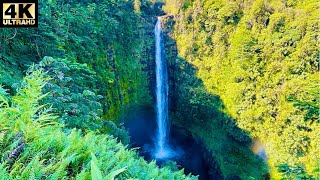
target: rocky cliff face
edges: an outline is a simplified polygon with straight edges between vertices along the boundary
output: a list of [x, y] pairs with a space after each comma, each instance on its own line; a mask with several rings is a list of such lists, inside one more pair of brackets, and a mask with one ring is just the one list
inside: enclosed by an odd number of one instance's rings
[[150, 17], [145, 17], [145, 21], [143, 29], [144, 29], [144, 40], [143, 38], [144, 44], [144, 51], [142, 57], [142, 62], [145, 66], [144, 70], [147, 74], [148, 78], [147, 77], [148, 83], [148, 87], [152, 101], [150, 102], [155, 102], [155, 78], [156, 80], [155, 73], [155, 44], [154, 31], [154, 27], [157, 18], [154, 16], [148, 16]]

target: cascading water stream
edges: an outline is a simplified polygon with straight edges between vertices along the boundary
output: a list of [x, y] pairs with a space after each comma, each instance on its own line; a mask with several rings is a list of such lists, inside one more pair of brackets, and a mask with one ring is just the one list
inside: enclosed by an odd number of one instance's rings
[[169, 119], [168, 114], [168, 94], [169, 90], [168, 83], [168, 77], [167, 66], [165, 56], [164, 45], [162, 37], [161, 19], [159, 16], [154, 30], [155, 36], [155, 40], [156, 52], [155, 56], [156, 62], [156, 98], [157, 126], [158, 126], [156, 138], [155, 149], [155, 153], [154, 155], [156, 159], [162, 159], [172, 157], [174, 153], [171, 149], [168, 143], [169, 128], [168, 123]]
[[143, 109], [139, 112], [135, 111], [129, 117], [124, 126], [129, 130], [132, 147], [143, 147], [139, 149], [139, 154], [144, 157], [148, 161], [156, 160], [157, 165], [161, 166], [166, 165], [169, 159], [177, 163], [178, 167], [183, 167], [186, 174], [193, 173], [191, 174], [200, 175], [200, 179], [221, 179], [219, 172], [213, 171], [212, 170], [210, 162], [207, 158], [204, 158], [203, 153], [207, 151], [203, 146], [193, 139], [192, 135], [182, 128], [176, 127], [172, 128], [172, 132], [170, 133], [169, 113], [168, 104], [169, 82], [168, 70], [165, 51], [165, 39], [163, 38], [163, 34], [161, 26], [161, 21], [163, 17], [158, 17], [158, 20], [154, 28], [155, 42], [155, 63], [156, 85], [155, 89], [156, 99], [156, 106], [155, 111], [150, 109]]

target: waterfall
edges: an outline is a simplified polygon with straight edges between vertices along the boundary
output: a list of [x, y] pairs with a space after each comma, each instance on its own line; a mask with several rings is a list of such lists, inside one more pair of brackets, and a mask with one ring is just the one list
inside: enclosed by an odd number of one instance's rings
[[157, 125], [158, 127], [156, 136], [155, 151], [155, 158], [160, 159], [171, 157], [173, 155], [173, 151], [171, 149], [168, 144], [169, 127], [168, 120], [169, 122], [168, 111], [168, 94], [169, 90], [168, 81], [168, 76], [166, 60], [165, 58], [164, 43], [162, 38], [161, 19], [159, 16], [154, 30], [155, 36], [155, 42], [156, 52], [155, 56], [156, 62], [156, 101]]

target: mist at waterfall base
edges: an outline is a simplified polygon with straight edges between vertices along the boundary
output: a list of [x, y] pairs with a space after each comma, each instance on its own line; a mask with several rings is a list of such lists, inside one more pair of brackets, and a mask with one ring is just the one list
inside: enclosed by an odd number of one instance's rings
[[185, 174], [189, 174], [198, 175], [200, 180], [207, 180], [222, 179], [219, 171], [212, 167], [212, 163], [203, 155], [206, 153], [206, 149], [199, 143], [189, 134], [184, 130], [180, 128], [173, 126], [168, 137], [170, 148], [174, 151], [175, 155], [169, 158], [163, 159], [157, 159], [154, 157], [155, 145], [155, 140], [157, 138], [155, 133], [157, 129], [156, 116], [156, 112], [152, 109], [144, 109], [130, 114], [125, 124], [126, 129], [128, 129], [130, 137], [130, 147], [136, 148], [140, 156], [144, 157], [145, 160], [149, 161], [156, 160], [156, 163], [160, 166], [166, 165], [168, 163], [175, 161], [179, 169], [184, 169]]

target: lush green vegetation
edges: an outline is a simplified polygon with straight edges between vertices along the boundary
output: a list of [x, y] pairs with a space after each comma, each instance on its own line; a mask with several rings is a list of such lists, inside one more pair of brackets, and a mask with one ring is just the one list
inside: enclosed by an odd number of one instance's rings
[[[86, 0], [39, 0], [39, 28], [19, 29], [0, 29], [0, 180], [17, 179], [127, 179], [198, 179], [193, 176], [187, 176], [177, 169], [176, 164], [160, 168], [153, 162], [148, 163], [127, 147], [130, 138], [121, 123], [122, 115], [137, 107], [152, 106], [152, 93], [150, 86], [154, 85], [154, 52], [153, 29], [156, 15], [164, 14], [161, 8], [162, 1], [146, 0], [104, 0], [100, 1]], [[320, 3], [316, 0], [167, 0], [163, 8], [170, 16], [163, 17], [169, 71], [172, 118], [175, 124], [190, 131], [194, 137], [202, 142], [210, 153], [210, 159], [226, 179], [294, 179], [316, 179], [320, 177], [319, 62], [319, 24], [318, 19]], [[265, 149], [266, 153], [265, 159], [258, 157], [258, 152]]]
[[52, 115], [50, 106], [39, 105], [39, 101], [48, 95], [42, 93], [42, 88], [45, 87], [48, 79], [44, 76], [43, 69], [36, 68], [32, 68], [22, 82], [16, 95], [12, 97], [8, 96], [4, 89], [0, 87], [0, 138], [0, 152], [4, 155], [1, 159], [0, 170], [0, 179], [10, 180], [11, 179], [92, 179], [96, 180], [109, 179], [114, 179], [115, 175], [119, 179], [125, 179], [136, 178], [149, 180], [150, 179], [195, 179], [197, 177], [185, 176], [182, 171], [173, 172], [167, 167], [159, 169], [154, 162], [148, 163], [137, 155], [135, 151], [126, 149], [124, 145], [120, 143], [112, 136], [105, 134], [101, 134], [91, 131], [83, 134], [80, 130], [72, 129], [62, 129], [63, 125], [54, 120], [58, 117]]
[[[167, 1], [166, 10], [169, 14], [175, 14], [175, 30], [171, 38], [176, 39], [179, 56], [194, 67], [196, 75], [203, 83], [204, 88], [195, 88], [192, 76], [193, 72], [188, 68], [190, 72], [183, 76], [185, 80], [179, 84], [182, 90], [186, 89], [181, 98], [186, 97], [188, 93], [193, 98], [183, 102], [191, 104], [200, 104], [200, 107], [212, 104], [234, 120], [235, 124], [245, 132], [247, 132], [252, 139], [257, 138], [261, 140], [266, 148], [267, 160], [271, 177], [275, 179], [284, 179], [319, 178], [319, 139], [320, 129], [318, 112], [319, 108], [319, 66], [318, 62], [319, 48], [317, 41], [319, 32], [318, 19], [318, 12], [319, 2], [315, 0], [288, 1], [272, 0], [239, 1], [223, 0], [178, 0], [174, 1]], [[201, 137], [210, 149], [215, 149], [216, 143], [205, 131], [215, 133], [216, 126], [212, 125], [219, 122], [219, 116], [214, 115], [197, 119], [189, 125], [189, 129]], [[220, 163], [221, 168], [225, 175], [231, 174], [223, 168], [229, 169], [234, 163], [225, 166]], [[219, 96], [222, 102], [222, 106], [218, 103], [209, 98], [215, 95]], [[187, 70], [183, 62], [177, 70], [183, 73]], [[195, 113], [209, 114], [213, 111], [204, 112], [205, 108], [198, 109]], [[184, 115], [184, 111], [180, 109], [177, 113]], [[190, 121], [183, 123], [187, 128]], [[231, 135], [241, 137], [235, 134], [229, 130]], [[208, 125], [208, 119], [213, 118]], [[238, 164], [238, 169], [243, 165]]]
[[[145, 35], [145, 31], [144, 27], [149, 23], [140, 15], [134, 13], [133, 2], [121, 1], [102, 1], [97, 4], [93, 1], [75, 1], [53, 0], [55, 1], [39, 0], [39, 28], [19, 29], [0, 29], [0, 35], [1, 39], [0, 46], [0, 55], [1, 61], [0, 68], [1, 76], [0, 83], [4, 85], [13, 95], [14, 91], [13, 85], [19, 82], [30, 65], [37, 63], [47, 56], [55, 58], [62, 58], [71, 63], [77, 63], [81, 64], [79, 68], [86, 66], [87, 70], [80, 70], [78, 71], [94, 71], [97, 76], [85, 78], [83, 82], [76, 82], [80, 77], [67, 77], [72, 79], [64, 91], [70, 91], [76, 93], [82, 89], [73, 89], [73, 82], [92, 88], [92, 91], [102, 96], [99, 101], [106, 119], [117, 119], [125, 109], [138, 104], [145, 104], [150, 103], [150, 94], [147, 88], [147, 74], [142, 70], [146, 67], [145, 57], [147, 53], [145, 50], [152, 38]], [[145, 8], [151, 6], [152, 4], [145, 3], [140, 6]], [[72, 70], [68, 73], [76, 73], [78, 70]], [[68, 79], [63, 79], [60, 81], [65, 81]], [[70, 76], [78, 76], [74, 74]]]
[[[152, 42], [153, 35], [147, 34], [145, 28], [152, 26], [152, 18], [146, 19], [142, 16], [152, 15], [160, 10], [151, 11], [153, 4], [147, 1], [139, 5], [139, 14], [135, 8], [133, 1], [102, 1], [98, 3], [94, 1], [52, 1], [40, 0], [39, 5], [39, 28], [32, 29], [0, 29], [0, 55], [1, 61], [0, 65], [1, 101], [0, 146], [1, 156], [0, 179], [111, 179], [115, 176], [120, 179], [136, 178], [143, 179], [195, 179], [195, 177], [186, 177], [182, 171], [171, 171], [169, 167], [159, 169], [154, 162], [148, 163], [138, 156], [134, 150], [128, 150], [123, 144], [129, 143], [129, 137], [123, 127], [119, 127], [118, 121], [123, 112], [132, 107], [150, 105], [150, 95], [148, 87], [147, 62], [150, 52], [146, 52]], [[24, 74], [28, 74], [23, 81]]]

